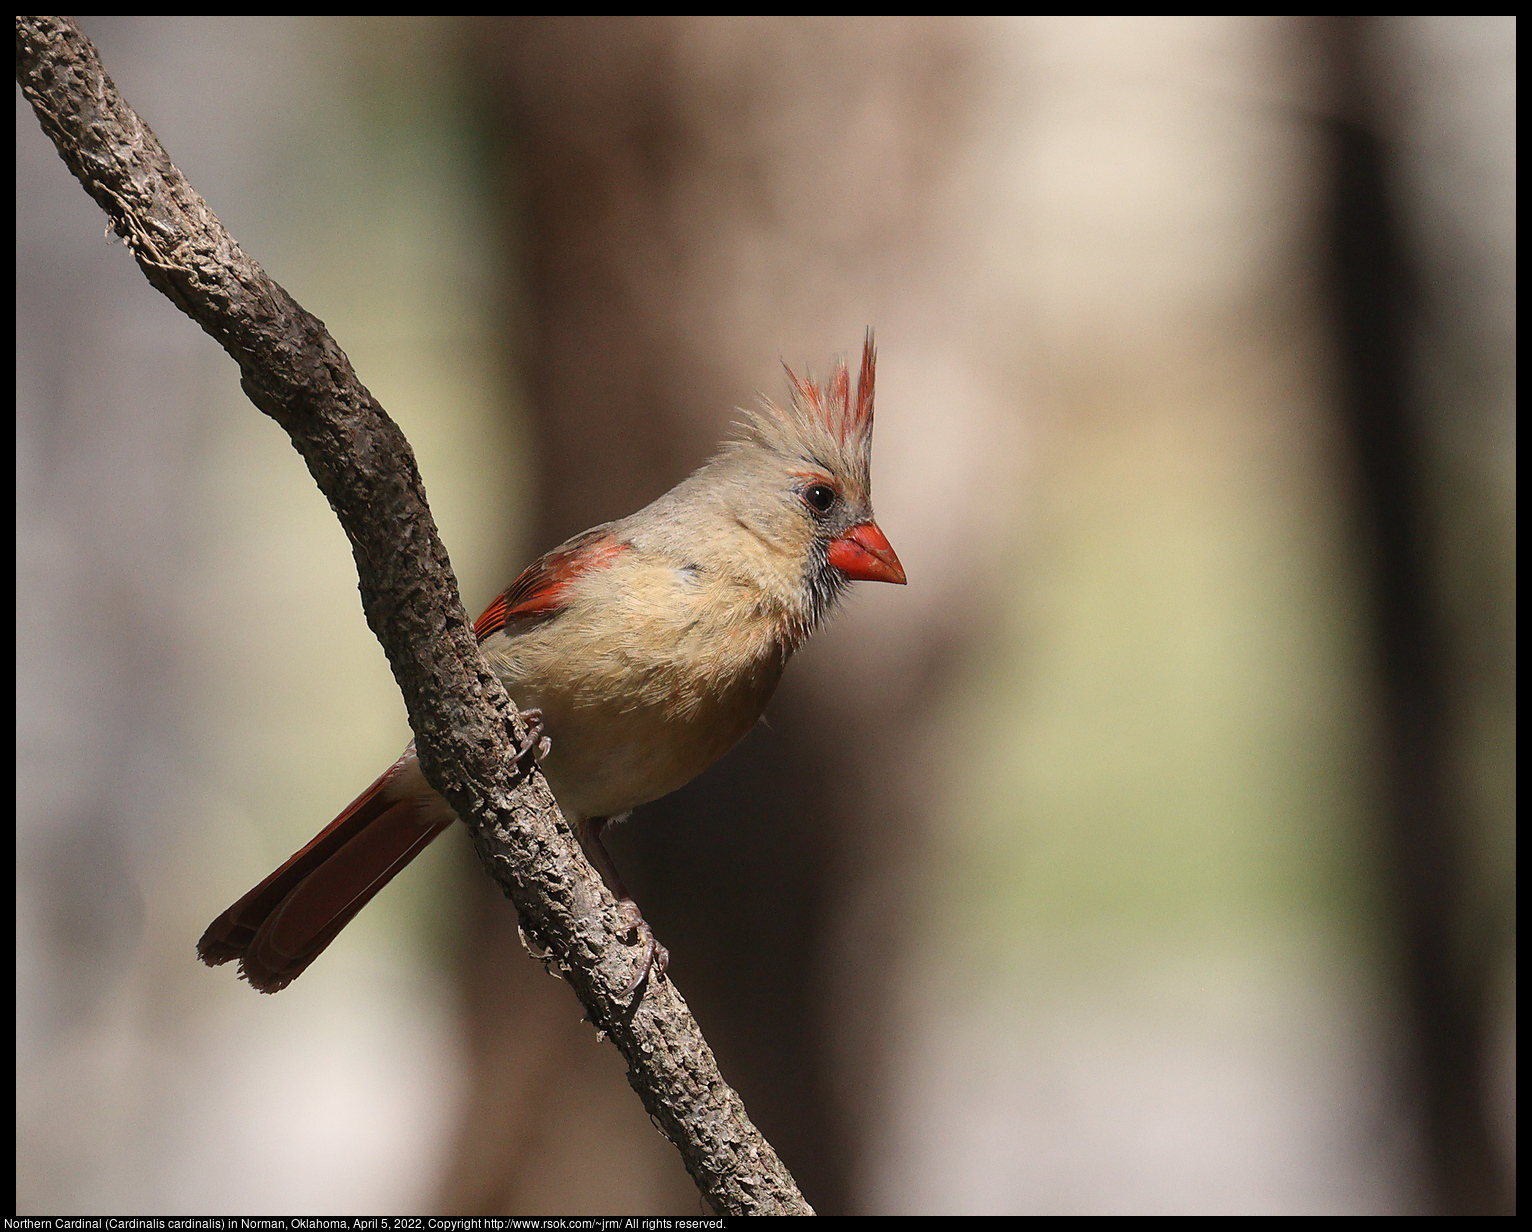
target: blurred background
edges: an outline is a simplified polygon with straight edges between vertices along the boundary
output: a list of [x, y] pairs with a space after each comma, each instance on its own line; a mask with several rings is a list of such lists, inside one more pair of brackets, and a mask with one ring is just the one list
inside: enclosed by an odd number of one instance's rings
[[[414, 446], [470, 615], [561, 537], [649, 501], [706, 458], [755, 391], [782, 395], [781, 360], [821, 375], [873, 325], [880, 345], [874, 499], [911, 585], [858, 588], [791, 668], [765, 723], [707, 775], [613, 833], [612, 847], [729, 1079], [820, 1213], [1493, 1213], [1514, 1209], [1514, 18], [401, 19], [85, 18], [110, 75], [242, 245], [329, 327]], [[18, 542], [17, 1209], [22, 1213], [697, 1214], [700, 1198], [567, 989], [524, 955], [510, 909], [450, 832], [348, 928], [303, 981], [269, 999], [193, 960], [202, 927], [335, 814], [410, 738], [395, 685], [361, 614], [347, 540], [280, 430], [242, 399], [233, 362], [148, 286], [17, 97]]]

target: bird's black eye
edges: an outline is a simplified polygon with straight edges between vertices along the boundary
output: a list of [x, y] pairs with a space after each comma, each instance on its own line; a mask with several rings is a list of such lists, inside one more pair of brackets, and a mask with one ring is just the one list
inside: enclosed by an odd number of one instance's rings
[[808, 486], [802, 493], [804, 501], [817, 512], [822, 514], [828, 512], [837, 499], [837, 493], [833, 488], [825, 484], [818, 483]]

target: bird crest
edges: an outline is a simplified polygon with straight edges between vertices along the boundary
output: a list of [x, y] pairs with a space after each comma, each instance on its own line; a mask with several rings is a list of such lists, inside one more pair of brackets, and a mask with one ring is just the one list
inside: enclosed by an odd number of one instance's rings
[[844, 359], [837, 360], [828, 382], [822, 386], [809, 377], [801, 377], [783, 362], [792, 395], [785, 407], [762, 394], [759, 409], [748, 412], [743, 432], [759, 444], [783, 456], [821, 466], [866, 492], [869, 487], [876, 351], [872, 329], [867, 330], [857, 387], [853, 397], [849, 371]]

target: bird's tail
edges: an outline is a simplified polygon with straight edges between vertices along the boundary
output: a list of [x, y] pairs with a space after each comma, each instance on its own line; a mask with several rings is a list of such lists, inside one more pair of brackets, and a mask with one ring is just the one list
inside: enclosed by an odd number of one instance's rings
[[239, 959], [241, 976], [260, 992], [277, 993], [303, 972], [374, 895], [457, 818], [445, 801], [425, 786], [411, 750], [296, 854], [211, 923], [197, 944], [198, 955], [209, 967]]

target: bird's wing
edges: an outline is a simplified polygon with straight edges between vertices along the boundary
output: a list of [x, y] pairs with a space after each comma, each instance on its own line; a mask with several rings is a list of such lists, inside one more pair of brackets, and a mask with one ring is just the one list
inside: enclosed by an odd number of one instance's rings
[[631, 546], [617, 539], [609, 524], [593, 528], [555, 548], [524, 569], [507, 590], [494, 600], [475, 623], [475, 634], [481, 642], [515, 619], [552, 616], [562, 610], [569, 587], [582, 575], [608, 565]]

